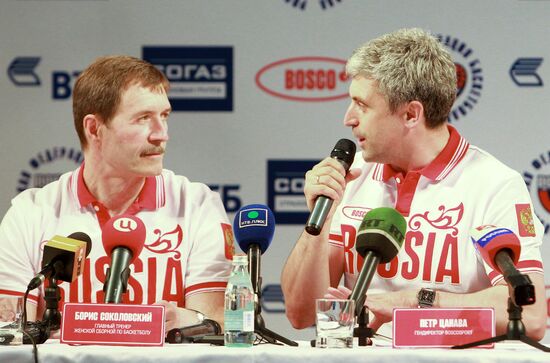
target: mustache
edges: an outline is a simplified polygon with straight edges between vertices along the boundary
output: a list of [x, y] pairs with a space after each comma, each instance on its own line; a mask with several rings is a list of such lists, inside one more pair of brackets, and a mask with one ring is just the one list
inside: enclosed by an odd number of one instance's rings
[[143, 151], [142, 151], [141, 155], [156, 154], [164, 154], [166, 149], [165, 147], [159, 146], [157, 147], [153, 147], [146, 149]]

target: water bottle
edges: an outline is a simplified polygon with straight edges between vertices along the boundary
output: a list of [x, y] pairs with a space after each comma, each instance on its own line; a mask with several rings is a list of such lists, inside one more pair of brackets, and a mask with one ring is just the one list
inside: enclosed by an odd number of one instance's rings
[[224, 342], [225, 346], [234, 347], [248, 347], [252, 346], [255, 339], [254, 328], [254, 295], [250, 276], [248, 270], [248, 261], [246, 255], [237, 255], [233, 257], [232, 271], [229, 278], [225, 292], [224, 317]]

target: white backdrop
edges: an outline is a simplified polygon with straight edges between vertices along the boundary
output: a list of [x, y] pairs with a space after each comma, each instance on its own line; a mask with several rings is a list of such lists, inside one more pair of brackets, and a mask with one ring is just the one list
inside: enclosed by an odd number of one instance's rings
[[[0, 211], [2, 216], [19, 189], [41, 184], [74, 167], [81, 161], [68, 95], [76, 74], [100, 55], [125, 54], [151, 59], [168, 72], [180, 91], [171, 95], [181, 110], [172, 113], [166, 167], [197, 181], [219, 186], [231, 219], [239, 205], [280, 200], [272, 206], [279, 222], [272, 244], [262, 259], [266, 302], [263, 309], [279, 311], [283, 306], [278, 288], [281, 268], [303, 226], [303, 203], [300, 199], [300, 169], [328, 154], [338, 138], [352, 136], [341, 122], [348, 103], [345, 96], [347, 84], [339, 78], [344, 62], [355, 47], [376, 36], [403, 27], [421, 27], [440, 35], [451, 49], [456, 63], [464, 69], [465, 83], [451, 121], [464, 136], [526, 176], [537, 214], [546, 226], [550, 223], [550, 169], [550, 137], [547, 131], [550, 72], [545, 59], [550, 56], [548, 20], [550, 16], [550, 1], [522, 0], [405, 0], [156, 0], [59, 0], [2, 0], [0, 6], [0, 91], [2, 172], [0, 176]], [[296, 340], [313, 338], [313, 330], [294, 331], [282, 313], [263, 311], [269, 328]], [[549, 235], [543, 248], [546, 265], [550, 262]], [[304, 84], [297, 78], [304, 74], [316, 76]], [[550, 295], [550, 269], [546, 271], [547, 295]], [[268, 175], [268, 160], [274, 160], [272, 174]]]

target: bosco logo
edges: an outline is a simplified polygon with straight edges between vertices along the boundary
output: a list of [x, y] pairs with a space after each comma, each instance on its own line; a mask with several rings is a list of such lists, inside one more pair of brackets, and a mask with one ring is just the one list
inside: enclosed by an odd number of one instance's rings
[[344, 206], [342, 210], [343, 214], [348, 218], [356, 220], [362, 221], [366, 213], [372, 209], [370, 208], [361, 207], [353, 206]]
[[475, 57], [472, 49], [465, 43], [456, 38], [446, 35], [436, 35], [440, 42], [450, 49], [455, 63], [457, 75], [457, 98], [451, 111], [448, 117], [448, 122], [454, 122], [459, 120], [468, 114], [475, 106], [481, 97], [483, 81], [483, 75], [480, 61]]
[[325, 57], [295, 57], [281, 60], [271, 63], [260, 69], [256, 75], [256, 83], [259, 88], [270, 95], [288, 100], [308, 102], [324, 101], [328, 101], [346, 98], [348, 94], [347, 78], [345, 72], [345, 60]]

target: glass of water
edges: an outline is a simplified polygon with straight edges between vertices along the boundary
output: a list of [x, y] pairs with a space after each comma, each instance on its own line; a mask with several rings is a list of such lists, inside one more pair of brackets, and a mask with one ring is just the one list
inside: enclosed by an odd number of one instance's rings
[[355, 304], [354, 300], [344, 299], [316, 299], [316, 347], [323, 348], [349, 348], [353, 347], [353, 332], [355, 325]]
[[0, 294], [0, 345], [17, 345], [22, 344], [22, 323], [23, 297], [19, 296]]

